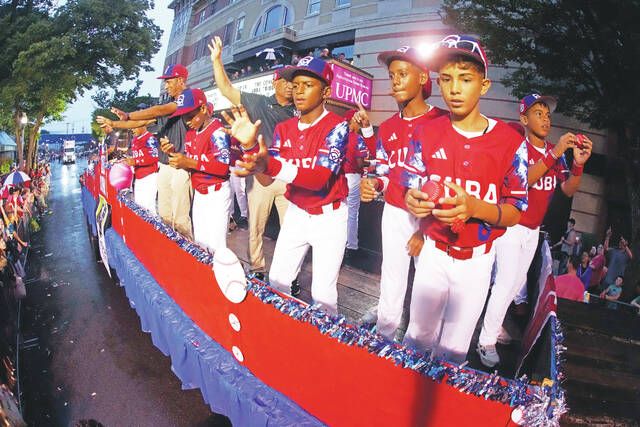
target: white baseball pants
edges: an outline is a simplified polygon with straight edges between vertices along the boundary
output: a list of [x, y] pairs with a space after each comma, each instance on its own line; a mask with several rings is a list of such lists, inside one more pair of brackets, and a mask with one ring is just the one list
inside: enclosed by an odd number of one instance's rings
[[435, 242], [427, 238], [417, 263], [411, 300], [410, 319], [404, 343], [414, 347], [421, 351], [433, 350], [435, 356], [440, 357], [455, 363], [462, 363], [465, 359], [477, 322], [482, 312], [488, 291], [495, 250], [493, 246], [487, 254], [479, 254], [467, 260], [459, 260], [451, 257], [441, 250], [435, 247]]
[[221, 184], [220, 190], [214, 191], [212, 186], [207, 194], [203, 194], [196, 191], [194, 192], [192, 212], [192, 219], [194, 234], [194, 240], [203, 246], [213, 251], [221, 247], [226, 247], [226, 239], [228, 227], [229, 215], [229, 207], [231, 203], [231, 192], [229, 182], [226, 181]]
[[487, 306], [479, 339], [479, 345], [496, 345], [497, 337], [510, 304], [520, 289], [524, 288], [526, 294], [526, 287], [527, 273], [534, 256], [538, 241], [539, 232], [518, 224], [507, 229], [506, 233], [494, 242], [496, 253], [496, 277]]
[[156, 172], [143, 177], [145, 178], [136, 179], [134, 185], [134, 199], [135, 203], [154, 214], [157, 213], [156, 205], [157, 187], [157, 181], [158, 173]]
[[[248, 208], [246, 186], [246, 181], [245, 177], [239, 177], [234, 174], [233, 171], [236, 167], [230, 167], [230, 175], [229, 180], [231, 187], [232, 193], [237, 201], [240, 211], [240, 215], [245, 218], [248, 218]], [[229, 216], [232, 216], [234, 209], [233, 197], [232, 197]]]
[[359, 249], [358, 238], [358, 222], [360, 202], [360, 187], [361, 175], [356, 173], [345, 173], [348, 185], [348, 195], [347, 199], [348, 211], [348, 228], [347, 243], [346, 245], [347, 249]]
[[313, 247], [312, 260], [312, 282], [311, 293], [314, 302], [321, 304], [324, 310], [333, 314], [337, 313], [337, 282], [340, 269], [343, 258], [347, 235], [348, 208], [342, 203], [335, 211], [331, 205], [326, 205], [322, 214], [312, 215], [290, 202], [276, 244], [269, 274], [269, 279], [271, 286], [284, 293], [290, 293], [291, 283], [296, 277], [301, 267], [308, 249]]
[[380, 295], [377, 312], [377, 331], [392, 341], [402, 316], [411, 258], [407, 253], [407, 244], [410, 238], [419, 228], [419, 220], [405, 210], [386, 203], [383, 210], [381, 225], [382, 233], [382, 259], [380, 289]]

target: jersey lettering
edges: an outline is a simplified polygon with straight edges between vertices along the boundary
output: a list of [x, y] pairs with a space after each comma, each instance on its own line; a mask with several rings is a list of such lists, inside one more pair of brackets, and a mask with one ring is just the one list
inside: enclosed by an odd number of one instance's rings
[[557, 183], [557, 178], [555, 174], [550, 176], [545, 176], [541, 177], [538, 181], [531, 186], [534, 189], [539, 190], [550, 191], [555, 190]]
[[389, 168], [393, 168], [397, 166], [404, 167], [408, 150], [407, 146], [399, 149], [391, 151], [390, 155], [389, 153], [388, 164]]
[[[459, 178], [456, 178], [455, 183], [459, 186], [464, 188], [467, 193], [488, 203], [496, 204], [498, 203], [497, 192], [497, 187], [494, 183], [490, 183], [487, 187], [486, 191], [483, 190], [480, 182], [472, 180], [463, 180]], [[448, 187], [445, 186], [445, 197], [455, 197], [455, 192]], [[432, 174], [429, 176], [429, 180], [442, 181], [442, 177], [436, 174]], [[451, 177], [445, 177], [443, 182], [451, 182], [453, 181]]]

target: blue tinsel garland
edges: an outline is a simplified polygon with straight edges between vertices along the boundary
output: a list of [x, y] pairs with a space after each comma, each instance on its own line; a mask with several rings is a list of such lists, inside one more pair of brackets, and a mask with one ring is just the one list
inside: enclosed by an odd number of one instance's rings
[[[364, 326], [358, 327], [349, 323], [343, 315], [329, 315], [315, 305], [308, 305], [295, 300], [281, 296], [265, 283], [250, 276], [247, 290], [264, 303], [271, 305], [282, 313], [299, 321], [311, 324], [323, 334], [332, 337], [342, 343], [366, 349], [370, 353], [392, 361], [395, 365], [418, 372], [438, 382], [445, 380], [447, 384], [465, 393], [486, 399], [507, 404], [521, 411], [525, 426], [558, 426], [561, 415], [567, 411], [563, 391], [558, 382], [562, 377], [560, 370], [560, 355], [564, 348], [562, 344], [563, 338], [556, 316], [551, 316], [555, 362], [552, 367], [554, 383], [551, 387], [528, 384], [526, 376], [513, 380], [500, 377], [496, 372], [490, 374], [465, 367], [466, 363], [458, 366], [442, 360], [435, 359], [387, 339]], [[211, 265], [213, 260], [212, 255], [162, 222], [160, 218], [137, 205], [132, 199], [130, 190], [122, 190], [117, 198], [140, 217], [177, 244], [201, 263]]]

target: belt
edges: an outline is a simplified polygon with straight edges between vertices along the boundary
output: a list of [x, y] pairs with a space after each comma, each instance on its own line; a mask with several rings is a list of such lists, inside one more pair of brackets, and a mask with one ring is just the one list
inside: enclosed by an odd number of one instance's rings
[[462, 260], [467, 260], [473, 258], [474, 256], [486, 254], [490, 251], [493, 242], [491, 241], [483, 245], [475, 247], [470, 247], [462, 248], [450, 245], [444, 242], [439, 241], [435, 241], [435, 247], [440, 250], [444, 252], [449, 256], [455, 259]]
[[222, 186], [222, 182], [219, 182], [209, 186], [205, 185], [201, 185], [195, 188], [197, 189], [195, 190], [202, 194], [208, 194], [210, 190], [212, 191], [216, 191], [220, 190]]
[[342, 201], [338, 200], [329, 204], [318, 207], [307, 208], [303, 210], [312, 215], [318, 215], [332, 211], [336, 210], [341, 206], [342, 202]]

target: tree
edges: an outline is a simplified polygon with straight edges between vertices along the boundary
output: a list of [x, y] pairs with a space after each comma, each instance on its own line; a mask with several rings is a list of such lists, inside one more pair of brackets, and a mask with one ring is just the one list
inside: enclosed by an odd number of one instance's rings
[[467, 33], [478, 34], [490, 53], [491, 60], [499, 65], [510, 65], [508, 73], [502, 82], [518, 98], [535, 90], [556, 95], [559, 99], [558, 111], [587, 123], [592, 127], [607, 130], [615, 143], [607, 145], [610, 162], [621, 165], [626, 181], [627, 198], [630, 206], [630, 226], [632, 240], [640, 239], [640, 102], [640, 85], [634, 80], [640, 73], [640, 33], [637, 28], [640, 17], [640, 3], [636, 0], [613, 0], [609, 1], [587, 0], [487, 0], [480, 2], [468, 0], [443, 0], [443, 19], [445, 23]]
[[93, 138], [100, 139], [105, 136], [104, 132], [96, 122], [95, 120], [97, 116], [104, 116], [118, 121], [118, 118], [110, 112], [110, 107], [115, 106], [125, 111], [134, 111], [140, 109], [141, 105], [149, 106], [157, 104], [159, 98], [153, 97], [149, 94], [140, 96], [139, 92], [142, 84], [142, 80], [136, 80], [134, 87], [128, 90], [99, 90], [92, 98], [99, 108], [92, 113], [91, 127]]
[[[141, 70], [150, 70], [149, 62], [152, 56], [159, 48], [160, 29], [146, 16], [146, 12], [153, 6], [153, 2], [144, 0], [111, 0], [106, 8], [105, 2], [96, 0], [71, 0], [54, 9], [47, 1], [16, 1], [0, 3], [0, 53], [4, 54], [0, 69], [0, 120], [6, 121], [8, 117], [13, 117], [16, 140], [21, 141], [21, 129], [17, 120], [25, 111], [35, 122], [30, 128], [27, 155], [29, 169], [35, 157], [37, 140], [40, 127], [45, 119], [59, 117], [68, 103], [92, 87], [111, 87], [138, 75]], [[18, 155], [22, 160], [23, 150], [19, 146]]]

